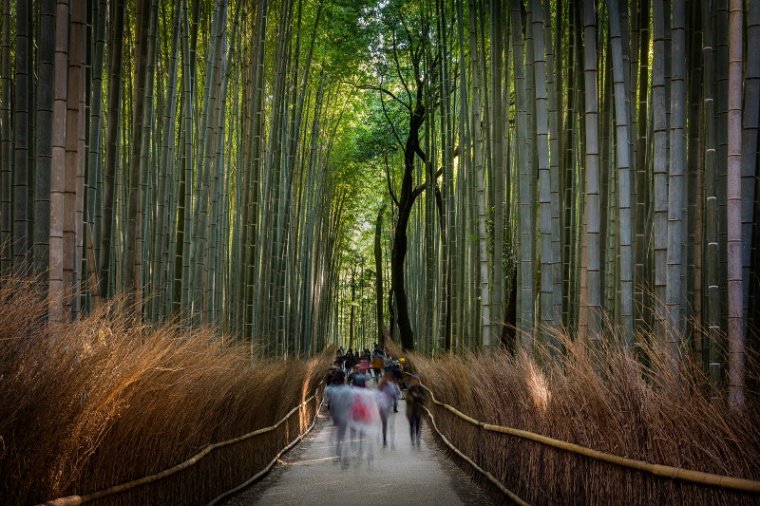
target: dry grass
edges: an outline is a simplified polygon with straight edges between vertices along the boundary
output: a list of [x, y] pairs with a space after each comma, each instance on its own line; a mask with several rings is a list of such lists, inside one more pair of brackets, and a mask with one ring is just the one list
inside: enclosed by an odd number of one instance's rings
[[[687, 362], [675, 371], [657, 350], [648, 350], [654, 369], [645, 369], [632, 353], [613, 345], [590, 358], [589, 351], [563, 337], [567, 350], [559, 360], [537, 359], [500, 353], [488, 356], [472, 355], [461, 358], [450, 356], [435, 359], [413, 356], [413, 360], [425, 383], [431, 385], [437, 398], [482, 421], [528, 430], [616, 455], [662, 464], [760, 481], [760, 405], [756, 393], [750, 393], [746, 413], [729, 416], [719, 392], [713, 391], [699, 368]], [[756, 504], [757, 497], [664, 479], [608, 464], [507, 435], [489, 433], [469, 425], [442, 408], [432, 408], [440, 427], [453, 443], [530, 504]]]
[[[326, 355], [307, 361], [269, 362], [257, 358], [252, 364], [247, 347], [223, 347], [210, 329], [194, 332], [189, 337], [181, 325], [170, 324], [157, 328], [135, 325], [125, 312], [108, 307], [79, 322], [48, 329], [44, 322], [45, 307], [33, 283], [20, 279], [3, 279], [0, 293], [0, 504], [32, 504], [64, 495], [88, 493], [163, 470], [188, 458], [209, 444], [229, 439], [275, 422], [313, 392], [330, 360]], [[282, 430], [216, 451], [196, 466], [155, 484], [99, 502], [106, 504], [203, 504], [260, 470], [290, 440], [307, 426], [314, 412], [313, 403], [287, 423], [287, 433]]]

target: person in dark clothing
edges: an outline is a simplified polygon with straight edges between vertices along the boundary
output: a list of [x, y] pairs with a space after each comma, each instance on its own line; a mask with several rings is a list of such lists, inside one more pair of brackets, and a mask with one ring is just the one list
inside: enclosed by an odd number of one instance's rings
[[[399, 360], [395, 358], [392, 362], [390, 369], [394, 377], [396, 382], [399, 386], [402, 391], [406, 390], [406, 385], [403, 379], [403, 371]], [[396, 406], [393, 407], [396, 409]]]
[[424, 404], [426, 399], [426, 392], [420, 384], [419, 378], [413, 376], [407, 389], [406, 396], [407, 408], [406, 413], [410, 426], [410, 433], [412, 444], [419, 448], [421, 444], [421, 424]]
[[331, 392], [336, 386], [345, 386], [345, 372], [338, 366], [332, 365], [325, 378], [325, 390], [328, 410], [331, 410]]
[[356, 357], [353, 352], [353, 350], [349, 348], [349, 349], [345, 356], [345, 370], [347, 371], [351, 371], [356, 364], [357, 362]]
[[336, 367], [333, 371], [331, 378], [331, 384], [336, 386], [345, 384], [345, 372], [340, 367]]
[[345, 354], [342, 348], [340, 348], [336, 354], [335, 362], [335, 365], [342, 369], [344, 368], [345, 358]]
[[359, 366], [354, 366], [352, 373], [348, 377], [348, 384], [356, 387], [365, 388], [366, 386], [366, 376], [359, 368]]

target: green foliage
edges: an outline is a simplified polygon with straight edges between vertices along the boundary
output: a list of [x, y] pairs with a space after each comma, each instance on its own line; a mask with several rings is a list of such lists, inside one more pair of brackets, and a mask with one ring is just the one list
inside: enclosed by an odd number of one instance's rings
[[403, 121], [406, 119], [397, 104], [386, 104], [388, 116], [393, 122], [393, 127], [386, 117], [381, 106], [379, 92], [371, 91], [364, 92], [365, 100], [364, 104], [367, 109], [365, 115], [366, 122], [363, 129], [357, 133], [357, 142], [360, 149], [359, 154], [366, 160], [388, 156], [399, 150], [399, 146], [394, 134], [394, 127], [398, 129], [402, 127]]
[[336, 79], [343, 80], [349, 80], [354, 76], [362, 61], [368, 57], [369, 43], [373, 36], [373, 28], [362, 21], [373, 3], [368, 0], [339, 0], [327, 2], [320, 0], [323, 5], [323, 29], [319, 35], [319, 60], [328, 74]]

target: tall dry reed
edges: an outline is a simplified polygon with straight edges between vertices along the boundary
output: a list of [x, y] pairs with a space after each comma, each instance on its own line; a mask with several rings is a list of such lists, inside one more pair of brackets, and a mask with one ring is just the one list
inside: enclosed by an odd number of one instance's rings
[[[413, 355], [414, 366], [439, 399], [482, 421], [527, 430], [608, 453], [654, 463], [760, 481], [760, 404], [756, 393], [750, 392], [745, 413], [729, 414], [720, 392], [714, 390], [700, 368], [687, 360], [675, 367], [656, 349], [646, 350], [651, 361], [649, 369], [632, 353], [613, 343], [596, 354], [561, 335], [567, 350], [563, 354], [539, 353], [543, 358], [513, 357], [503, 351], [488, 355], [447, 356], [431, 359]], [[438, 424], [453, 443], [529, 503], [540, 504], [756, 504], [758, 497], [651, 476], [504, 434], [484, 431], [429, 403]]]
[[[155, 328], [136, 324], [128, 312], [109, 306], [84, 319], [52, 329], [45, 324], [45, 305], [33, 281], [5, 278], [0, 286], [0, 504], [33, 504], [69, 494], [85, 494], [163, 470], [189, 458], [209, 444], [226, 440], [274, 423], [313, 392], [330, 360], [325, 355], [311, 360], [268, 361], [260, 359], [251, 360], [249, 348], [223, 346], [210, 329], [188, 332], [181, 324], [168, 324]], [[275, 454], [307, 426], [316, 404], [312, 403], [287, 424], [286, 429], [218, 450], [194, 467], [158, 483], [99, 502], [103, 504], [203, 504], [260, 470]]]

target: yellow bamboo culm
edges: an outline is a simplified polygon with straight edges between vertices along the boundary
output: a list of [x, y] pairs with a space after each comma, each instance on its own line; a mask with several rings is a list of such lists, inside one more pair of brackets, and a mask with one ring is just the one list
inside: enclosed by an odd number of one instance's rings
[[659, 464], [655, 464], [610, 454], [521, 429], [496, 425], [477, 420], [463, 413], [456, 408], [450, 405], [437, 400], [431, 389], [423, 385], [430, 392], [433, 403], [442, 407], [464, 420], [485, 430], [507, 434], [536, 442], [559, 449], [594, 459], [652, 474], [657, 476], [685, 481], [693, 483], [755, 494], [760, 494], [760, 481], [739, 478], [702, 472]]
[[[236, 444], [261, 434], [274, 431], [294, 414], [313, 400], [319, 401], [316, 392], [288, 412], [284, 417], [275, 424], [268, 427], [258, 429], [235, 438], [208, 445], [198, 453], [181, 463], [155, 474], [147, 476], [85, 495], [72, 495], [48, 501], [43, 506], [77, 506], [89, 502], [120, 493], [161, 480], [195, 465], [216, 449], [231, 445]], [[314, 426], [319, 408], [318, 402], [312, 424], [305, 433], [300, 435], [279, 452], [275, 457], [265, 468], [243, 484], [227, 492], [213, 500], [211, 504], [245, 486], [249, 485], [269, 471], [275, 462], [288, 450], [301, 440]]]

